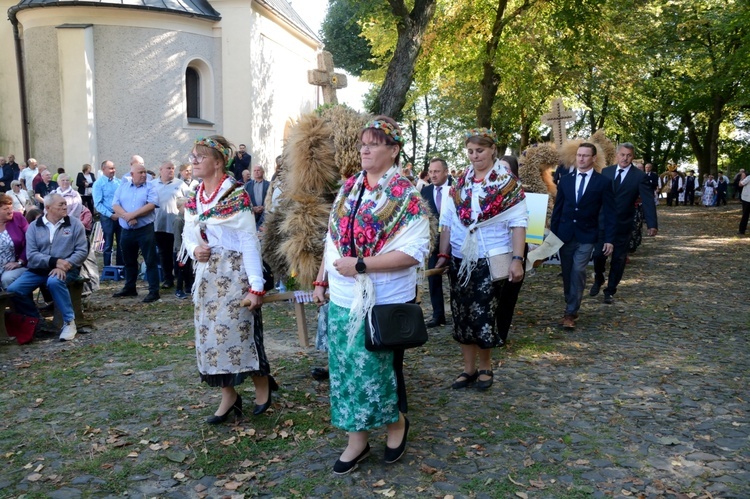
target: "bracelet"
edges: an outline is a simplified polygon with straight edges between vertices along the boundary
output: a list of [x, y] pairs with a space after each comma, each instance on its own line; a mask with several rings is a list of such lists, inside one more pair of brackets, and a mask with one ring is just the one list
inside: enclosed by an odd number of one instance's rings
[[248, 293], [256, 295], [261, 297], [266, 295], [266, 290], [256, 291], [251, 288], [248, 288]]
[[525, 260], [525, 258], [521, 256], [520, 256], [513, 255], [512, 258], [512, 260], [520, 260], [523, 264]]
[[438, 258], [443, 258], [450, 259], [450, 255], [443, 253], [438, 253]]
[[318, 286], [326, 288], [330, 286], [329, 285], [327, 281], [316, 281], [318, 280], [312, 282], [312, 283], [314, 287], [318, 287]]

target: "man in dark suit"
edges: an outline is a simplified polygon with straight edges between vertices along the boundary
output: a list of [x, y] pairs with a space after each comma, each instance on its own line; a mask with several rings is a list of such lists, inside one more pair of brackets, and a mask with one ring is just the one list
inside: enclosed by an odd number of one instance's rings
[[657, 193], [659, 186], [659, 177], [657, 173], [653, 170], [653, 166], [651, 163], [647, 163], [644, 165], [646, 178], [650, 185], [653, 192], [655, 198], [657, 197]]
[[252, 171], [252, 181], [245, 183], [244, 188], [250, 197], [252, 204], [252, 211], [254, 212], [256, 223], [256, 229], [262, 225], [264, 218], [264, 202], [271, 182], [264, 179], [265, 172], [263, 167], [259, 165], [254, 165]]
[[[450, 177], [446, 161], [440, 158], [432, 158], [429, 163], [428, 172], [431, 181], [430, 185], [423, 187], [421, 194], [431, 208], [433, 216], [439, 221], [441, 209], [445, 206], [448, 199], [449, 186], [453, 183]], [[444, 298], [442, 284], [442, 275], [428, 276], [428, 282], [433, 313], [432, 319], [426, 323], [427, 328], [431, 328], [446, 324]], [[428, 269], [434, 268], [438, 258], [439, 234], [433, 250], [428, 260]]]
[[550, 230], [565, 243], [560, 250], [560, 255], [566, 306], [562, 323], [565, 329], [574, 329], [585, 286], [587, 265], [592, 255], [601, 229], [604, 233], [603, 255], [607, 256], [612, 253], [614, 236], [614, 199], [611, 182], [593, 169], [597, 154], [596, 145], [589, 143], [582, 143], [578, 148], [576, 156], [577, 170], [574, 175], [566, 175], [560, 181], [551, 218]]
[[[610, 304], [614, 303], [613, 297], [624, 272], [629, 240], [632, 230], [636, 198], [641, 197], [643, 209], [649, 236], [655, 236], [658, 232], [656, 208], [652, 189], [644, 173], [633, 166], [634, 146], [628, 142], [618, 145], [617, 154], [617, 164], [604, 168], [600, 173], [612, 183], [614, 195], [615, 227], [614, 246], [607, 285], [604, 291], [604, 303]], [[594, 255], [595, 280], [590, 292], [590, 296], [596, 296], [604, 282], [604, 274], [607, 256], [603, 254], [603, 236], [601, 228], [605, 225], [600, 222], [600, 236]]]
[[568, 166], [560, 163], [556, 169], [553, 175], [553, 182], [559, 186], [560, 180], [565, 176], [575, 171], [576, 167], [575, 165]]

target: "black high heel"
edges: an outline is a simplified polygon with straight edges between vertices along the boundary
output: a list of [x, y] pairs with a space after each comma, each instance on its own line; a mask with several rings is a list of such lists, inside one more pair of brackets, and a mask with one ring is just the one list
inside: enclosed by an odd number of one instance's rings
[[279, 387], [273, 376], [269, 375], [268, 378], [269, 388], [269, 392], [267, 401], [263, 404], [256, 404], [253, 411], [253, 415], [257, 416], [265, 412], [271, 406], [272, 402], [272, 391], [278, 391]]
[[225, 414], [217, 416], [218, 415], [213, 415], [206, 420], [206, 423], [213, 425], [224, 423], [228, 418], [230, 414], [234, 411], [236, 414], [237, 419], [242, 416], [242, 401], [241, 397], [238, 392], [236, 399], [234, 403]]

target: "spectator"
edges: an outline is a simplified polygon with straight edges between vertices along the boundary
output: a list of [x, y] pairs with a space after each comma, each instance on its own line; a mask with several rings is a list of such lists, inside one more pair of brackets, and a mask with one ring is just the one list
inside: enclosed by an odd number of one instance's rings
[[56, 173], [52, 175], [52, 180], [59, 183], [58, 180], [58, 178], [60, 175], [65, 173], [65, 169], [61, 167], [59, 168], [58, 168]]
[[18, 180], [20, 173], [21, 170], [19, 166], [15, 161], [15, 157], [13, 154], [9, 154], [11, 155], [8, 155], [7, 162], [10, 166], [13, 172], [13, 178], [14, 180]]
[[14, 173], [11, 165], [7, 163], [5, 157], [0, 156], [0, 192], [7, 192], [10, 188], [10, 183], [12, 182]]
[[166, 161], [160, 166], [159, 177], [152, 182], [158, 197], [158, 207], [155, 212], [154, 232], [156, 246], [158, 250], [162, 273], [161, 289], [168, 289], [174, 287], [174, 258], [173, 249], [174, 243], [173, 222], [178, 212], [176, 199], [185, 197], [189, 195], [190, 190], [184, 182], [175, 178], [175, 165], [170, 161]]
[[50, 193], [55, 191], [59, 187], [57, 183], [51, 180], [52, 176], [51, 172], [45, 168], [41, 174], [41, 181], [37, 183], [34, 189], [35, 193], [35, 198], [40, 208], [44, 208], [44, 198]]
[[733, 194], [732, 199], [738, 198], [742, 199], [741, 193], [742, 195], [743, 186], [739, 183], [745, 178], [745, 170], [741, 168], [735, 176], [733, 180]]
[[37, 165], [37, 161], [33, 158], [29, 158], [27, 161], [27, 168], [23, 169], [19, 174], [19, 179], [22, 183], [22, 187], [27, 191], [31, 191], [30, 198], [34, 198], [33, 187], [33, 181], [39, 171]]
[[722, 205], [727, 206], [728, 177], [720, 173], [717, 180], [716, 198], [716, 206]]
[[91, 164], [83, 164], [82, 171], [77, 174], [76, 183], [78, 191], [84, 205], [93, 213], [95, 212], [92, 193], [95, 177], [91, 170]]
[[42, 174], [44, 171], [48, 171], [48, 167], [45, 165], [39, 165], [38, 168], [38, 172], [36, 176], [34, 178], [32, 182], [32, 189], [35, 189], [38, 184], [42, 182]]
[[60, 333], [60, 341], [70, 341], [77, 335], [75, 316], [67, 283], [77, 279], [80, 267], [86, 258], [88, 247], [84, 228], [80, 221], [67, 215], [67, 204], [64, 198], [56, 193], [50, 193], [43, 200], [46, 210], [46, 215], [38, 219], [28, 227], [26, 235], [26, 248], [28, 263], [28, 271], [23, 273], [8, 288], [8, 292], [16, 293], [12, 300], [17, 312], [27, 316], [40, 317], [39, 311], [35, 305], [32, 294], [35, 289], [46, 284], [54, 300], [55, 305], [62, 313], [64, 324]]
[[6, 290], [26, 269], [26, 234], [28, 223], [22, 214], [12, 209], [13, 202], [7, 194], [0, 194], [0, 273], [1, 277], [0, 288]]
[[262, 225], [264, 218], [264, 203], [270, 184], [270, 182], [264, 179], [265, 171], [263, 167], [259, 165], [254, 165], [252, 172], [253, 182], [246, 182], [244, 187], [250, 197], [252, 205], [252, 210], [255, 216], [256, 224], [256, 228], [258, 228]]
[[[187, 293], [192, 293], [193, 281], [193, 272], [192, 259], [188, 257], [184, 263], [178, 261], [175, 268], [176, 288], [175, 294], [178, 298], [183, 299], [187, 298]], [[173, 222], [173, 226], [174, 242], [173, 249], [175, 256], [179, 254], [180, 249], [182, 246], [182, 235], [185, 223], [184, 218], [184, 206], [187, 200], [186, 198], [178, 198], [176, 203], [178, 211]]]
[[55, 191], [64, 197], [68, 206], [68, 210], [67, 214], [80, 220], [83, 207], [82, 199], [79, 193], [72, 188], [70, 177], [66, 173], [61, 173], [58, 177], [59, 186]]
[[416, 184], [416, 189], [421, 192], [421, 191], [425, 186], [429, 185], [428, 178], [429, 174], [427, 170], [423, 170], [419, 175], [419, 179]]
[[251, 155], [246, 152], [246, 148], [245, 144], [240, 144], [231, 164], [231, 171], [233, 172], [236, 179], [242, 179], [242, 172], [245, 170], [250, 170], [251, 160], [252, 159]]
[[114, 294], [113, 298], [137, 296], [136, 283], [138, 273], [138, 249], [142, 254], [145, 263], [149, 292], [142, 302], [149, 303], [159, 300], [159, 273], [154, 231], [155, 210], [159, 205], [157, 191], [152, 184], [147, 181], [147, 175], [145, 167], [137, 161], [131, 161], [130, 182], [123, 182], [115, 193], [113, 201], [113, 210], [119, 218], [119, 223], [122, 230], [121, 239], [125, 268], [125, 284], [122, 290]]
[[185, 163], [180, 166], [179, 171], [179, 178], [187, 185], [190, 190], [194, 190], [198, 186], [199, 182], [192, 177], [192, 165], [189, 163]]
[[100, 216], [100, 221], [104, 237], [103, 260], [104, 266], [110, 266], [113, 246], [115, 239], [117, 244], [116, 257], [116, 265], [124, 265], [120, 241], [121, 231], [117, 216], [114, 212], [112, 202], [113, 204], [114, 195], [120, 185], [121, 181], [115, 177], [116, 169], [114, 163], [109, 160], [105, 160], [101, 166], [102, 175], [95, 182], [92, 191], [93, 198], [96, 211]]
[[14, 211], [24, 214], [28, 208], [33, 205], [30, 199], [27, 191], [21, 188], [21, 183], [18, 179], [11, 182], [11, 191], [7, 191], [12, 200]]

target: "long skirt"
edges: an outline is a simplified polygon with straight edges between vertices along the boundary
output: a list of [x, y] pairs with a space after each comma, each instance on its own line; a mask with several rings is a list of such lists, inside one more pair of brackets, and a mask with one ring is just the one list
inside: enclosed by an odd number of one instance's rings
[[365, 349], [364, 333], [364, 323], [350, 343], [347, 333], [349, 310], [330, 302], [328, 313], [328, 341], [330, 385], [331, 422], [335, 426], [349, 432], [364, 431], [399, 421], [399, 402], [396, 371], [393, 364], [394, 352], [371, 352]]
[[498, 347], [504, 345], [510, 325], [510, 321], [503, 321], [502, 331], [498, 324], [498, 319], [513, 313], [515, 302], [502, 303], [500, 299], [503, 287], [508, 283], [507, 279], [496, 282], [492, 281], [487, 260], [483, 258], [478, 259], [476, 267], [472, 271], [468, 284], [462, 285], [458, 277], [458, 273], [462, 260], [458, 258], [452, 257], [448, 274], [450, 283], [450, 299], [454, 326], [453, 337], [456, 341], [462, 344], [474, 344], [483, 349]]
[[213, 248], [209, 261], [205, 263], [196, 263], [196, 272], [193, 294], [195, 310], [195, 340], [198, 369], [202, 380], [211, 386], [229, 387], [240, 384], [249, 376], [264, 376], [270, 374], [270, 368], [263, 345], [262, 317], [259, 311], [251, 311], [240, 305], [249, 285], [241, 253], [221, 248]]

